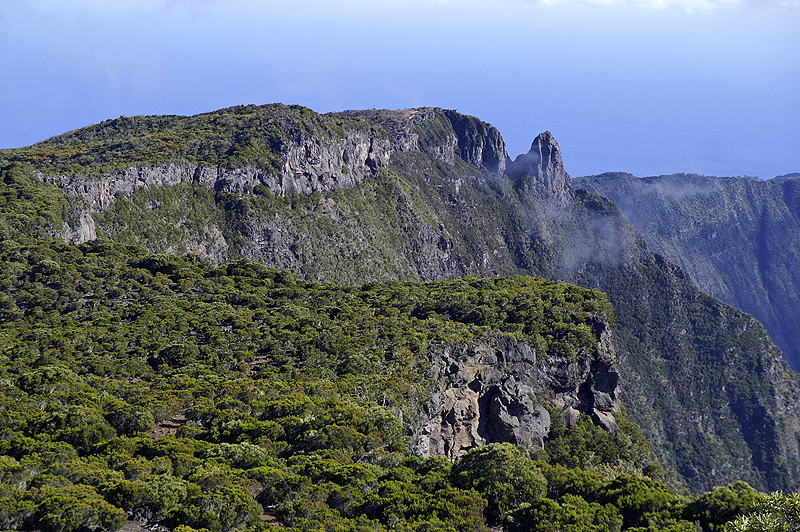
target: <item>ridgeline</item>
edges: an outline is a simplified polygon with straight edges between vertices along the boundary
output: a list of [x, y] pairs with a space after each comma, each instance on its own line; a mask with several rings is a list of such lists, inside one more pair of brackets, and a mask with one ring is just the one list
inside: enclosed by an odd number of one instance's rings
[[[318, 114], [299, 106], [242, 106], [193, 117], [137, 117], [112, 120], [25, 148], [0, 151], [4, 188], [0, 197], [3, 274], [0, 344], [4, 388], [2, 485], [9, 510], [0, 510], [0, 526], [9, 529], [118, 529], [125, 521], [176, 528], [261, 529], [277, 522], [299, 531], [334, 525], [344, 530], [479, 530], [503, 523], [507, 530], [628, 529], [712, 530], [751, 507], [759, 490], [795, 490], [800, 476], [798, 381], [758, 321], [695, 288], [685, 271], [651, 251], [614, 202], [574, 187], [550, 133], [537, 136], [529, 153], [511, 162], [498, 131], [477, 119], [434, 108]], [[676, 496], [674, 488], [707, 494]]]

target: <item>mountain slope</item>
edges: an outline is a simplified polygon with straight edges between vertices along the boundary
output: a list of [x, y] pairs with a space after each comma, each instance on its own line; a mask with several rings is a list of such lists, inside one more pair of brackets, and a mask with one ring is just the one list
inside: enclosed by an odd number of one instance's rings
[[[311, 117], [311, 124], [357, 120], [354, 131], [307, 127], [302, 136], [282, 135], [281, 148], [270, 156], [281, 165], [247, 166], [226, 154], [237, 152], [237, 136], [216, 155], [219, 166], [170, 149], [149, 154], [147, 163], [128, 167], [130, 154], [107, 161], [106, 174], [70, 173], [61, 159], [51, 157], [53, 146], [79, 146], [90, 153], [106, 145], [56, 139], [41, 146], [3, 152], [5, 161], [35, 165], [30, 174], [86, 199], [87, 208], [79, 214], [92, 219], [100, 238], [144, 246], [154, 252], [197, 252], [218, 263], [242, 257], [293, 271], [307, 279], [353, 284], [384, 279], [444, 279], [464, 276], [535, 275], [567, 280], [606, 291], [617, 310], [619, 326], [612, 337], [619, 357], [621, 397], [677, 483], [696, 491], [743, 479], [762, 489], [797, 489], [800, 477], [798, 377], [781, 361], [765, 330], [748, 316], [700, 292], [682, 270], [649, 251], [642, 237], [614, 203], [590, 192], [575, 189], [563, 168], [557, 144], [548, 133], [538, 136], [527, 155], [507, 162], [500, 133], [479, 120], [447, 111], [426, 108], [406, 111], [369, 111]], [[219, 111], [220, 117], [238, 113], [250, 121], [271, 122], [287, 114], [302, 123], [310, 110], [268, 105]], [[336, 167], [344, 159], [363, 179], [358, 186], [338, 186]], [[339, 141], [360, 134], [373, 155]], [[126, 134], [114, 120], [103, 143]], [[311, 190], [298, 195], [301, 186], [285, 187], [284, 183], [308, 183]], [[157, 130], [150, 135], [177, 135], [171, 129]], [[382, 157], [374, 156], [376, 144], [386, 147]], [[78, 140], [87, 136], [79, 131], [67, 137]], [[215, 112], [203, 119], [214, 123]]]
[[755, 316], [770, 332], [771, 337], [782, 349], [784, 357], [794, 369], [800, 369], [800, 276], [796, 273], [800, 260], [800, 178], [786, 178], [764, 181], [746, 178], [722, 178], [680, 174], [639, 179], [628, 174], [604, 174], [577, 180], [576, 184], [614, 200], [646, 239], [650, 248], [683, 267], [701, 289]]
[[[600, 530], [637, 530], [652, 523], [668, 523], [671, 530], [714, 530], [751, 508], [760, 496], [743, 482], [692, 498], [677, 495], [649, 476], [659, 473], [645, 440], [620, 411], [615, 434], [589, 421], [614, 403], [615, 371], [611, 371], [607, 337], [611, 308], [603, 294], [563, 283], [531, 278], [471, 279], [426, 283], [375, 283], [354, 287], [308, 282], [245, 260], [216, 267], [193, 256], [151, 255], [142, 249], [96, 241], [78, 246], [14, 233], [0, 245], [0, 485], [0, 526], [5, 530], [81, 531], [88, 530], [272, 530], [275, 525], [292, 532], [327, 529], [384, 532], [388, 530], [484, 531], [503, 520], [513, 530], [545, 531], [580, 524]], [[405, 428], [430, 429], [439, 395], [477, 403], [477, 437], [489, 439], [454, 461], [410, 455]], [[525, 429], [543, 428], [552, 423], [545, 441], [518, 441]], [[594, 404], [571, 403], [582, 411], [563, 421], [559, 411], [569, 399], [592, 399]], [[470, 410], [457, 402], [439, 418], [443, 423]], [[564, 391], [564, 381], [583, 376], [590, 380], [577, 382], [580, 398]], [[528, 406], [534, 406], [536, 423], [518, 423]], [[8, 186], [34, 200], [38, 190]], [[529, 458], [513, 443], [535, 446]], [[39, 204], [39, 215], [48, 218], [46, 204]], [[0, 218], [15, 214], [2, 208]]]

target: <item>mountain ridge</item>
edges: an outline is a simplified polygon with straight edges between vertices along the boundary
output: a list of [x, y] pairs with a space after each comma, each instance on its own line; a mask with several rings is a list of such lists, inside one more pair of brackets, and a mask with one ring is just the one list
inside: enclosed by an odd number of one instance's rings
[[[115, 196], [112, 208], [92, 216], [99, 237], [147, 247], [151, 252], [201, 252], [217, 263], [242, 257], [293, 271], [304, 278], [348, 284], [387, 279], [442, 279], [465, 276], [537, 275], [606, 290], [618, 310], [619, 327], [613, 338], [623, 378], [620, 395], [631, 415], [655, 445], [655, 452], [679, 484], [697, 491], [743, 478], [761, 489], [794, 489], [800, 466], [800, 453], [796, 448], [798, 424], [797, 376], [786, 368], [759, 323], [697, 290], [684, 271], [649, 251], [641, 234], [628, 222], [617, 205], [597, 194], [574, 188], [563, 169], [556, 141], [543, 134], [529, 152], [531, 163], [522, 168], [507, 160], [505, 175], [499, 175], [493, 154], [506, 151], [499, 132], [474, 118], [435, 110], [407, 130], [416, 136], [417, 150], [394, 150], [387, 165], [365, 177], [360, 186], [277, 196], [263, 183], [235, 191], [219, 189], [194, 180], [164, 187], [140, 188]], [[293, 129], [303, 134], [277, 136], [292, 145], [336, 143], [345, 133], [309, 110], [277, 106], [275, 123], [309, 122]], [[392, 137], [381, 121], [398, 122], [366, 111], [343, 117], [376, 138]], [[48, 144], [38, 156], [35, 149], [0, 154], [9, 163], [35, 164], [39, 156], [63, 153]], [[66, 152], [66, 160], [44, 159], [37, 172], [47, 177], [48, 168], [66, 168], [78, 160]], [[290, 148], [261, 156], [266, 170], [277, 172]], [[243, 161], [235, 143], [221, 145], [218, 160]], [[473, 124], [461, 136], [467, 139], [460, 147], [457, 124]], [[270, 109], [247, 109], [244, 115], [261, 113], [268, 124]], [[236, 121], [221, 110], [219, 120]], [[160, 132], [159, 142], [174, 133]], [[727, 365], [745, 370], [726, 371]]]
[[641, 178], [625, 174], [612, 173], [577, 179], [579, 184], [615, 201], [647, 239], [649, 247], [681, 265], [703, 290], [754, 315], [764, 324], [792, 367], [800, 368], [799, 322], [800, 318], [800, 283], [794, 269], [800, 258], [800, 181], [795, 177], [764, 181], [746, 178], [723, 178], [686, 174]]

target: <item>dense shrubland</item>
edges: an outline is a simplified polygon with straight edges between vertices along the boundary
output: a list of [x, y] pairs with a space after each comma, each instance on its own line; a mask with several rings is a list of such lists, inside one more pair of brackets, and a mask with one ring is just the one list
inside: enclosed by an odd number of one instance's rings
[[489, 335], [508, 335], [532, 344], [542, 356], [562, 356], [594, 344], [589, 323], [597, 313], [613, 322], [613, 309], [601, 292], [537, 278], [464, 279], [429, 283], [372, 283], [357, 287], [315, 283], [244, 260], [216, 266], [192, 256], [174, 257], [101, 240], [73, 247], [52, 239], [74, 210], [59, 191], [33, 182], [19, 166], [3, 168], [0, 213], [0, 528], [12, 530], [119, 530], [130, 516], [178, 530], [265, 530], [278, 521], [291, 530], [484, 530], [500, 523], [508, 530], [720, 530], [723, 524], [753, 507], [761, 496], [743, 482], [695, 496], [677, 494], [666, 485], [663, 470], [649, 460], [649, 448], [636, 427], [619, 413], [620, 435], [609, 435], [584, 418], [567, 430], [553, 410], [553, 430], [543, 450], [529, 453], [509, 444], [494, 444], [471, 451], [457, 461], [411, 456], [401, 419], [412, 419], [427, 393], [425, 353], [432, 343], [463, 342]]

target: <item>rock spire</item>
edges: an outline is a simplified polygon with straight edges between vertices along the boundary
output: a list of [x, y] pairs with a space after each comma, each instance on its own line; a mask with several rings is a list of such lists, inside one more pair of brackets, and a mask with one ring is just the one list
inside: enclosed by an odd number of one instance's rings
[[513, 162], [509, 161], [506, 172], [509, 176], [518, 181], [518, 185], [529, 195], [541, 200], [548, 200], [562, 203], [573, 196], [573, 190], [570, 175], [565, 171], [559, 146], [550, 132], [546, 131], [535, 138], [528, 153], [517, 156]]

